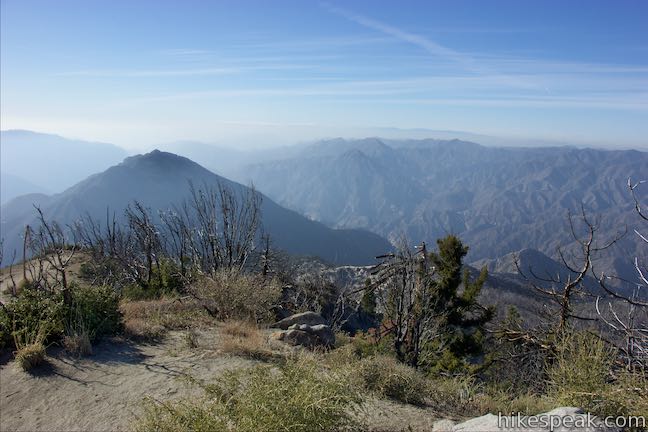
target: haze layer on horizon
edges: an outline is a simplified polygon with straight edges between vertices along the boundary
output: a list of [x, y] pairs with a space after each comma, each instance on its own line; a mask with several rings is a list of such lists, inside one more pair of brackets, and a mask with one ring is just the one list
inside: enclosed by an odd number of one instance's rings
[[648, 34], [645, 30], [648, 3], [642, 1], [534, 2], [504, 1], [337, 2], [257, 1], [112, 2], [3, 0], [1, 8], [1, 129], [21, 128], [113, 143], [134, 149], [171, 141], [188, 139], [242, 146], [276, 145], [332, 136], [394, 135], [396, 130], [416, 137], [428, 130], [456, 130], [523, 140], [553, 140], [566, 143], [645, 148], [648, 129]]

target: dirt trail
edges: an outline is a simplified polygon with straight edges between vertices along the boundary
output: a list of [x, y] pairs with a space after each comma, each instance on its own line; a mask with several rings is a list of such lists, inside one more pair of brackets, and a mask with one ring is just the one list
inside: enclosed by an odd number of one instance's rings
[[[18, 369], [7, 354], [0, 364], [0, 431], [93, 431], [128, 431], [140, 411], [143, 398], [147, 396], [164, 401], [200, 393], [198, 387], [188, 384], [187, 376], [209, 381], [227, 370], [248, 367], [258, 363], [244, 358], [227, 356], [217, 351], [218, 329], [199, 331], [199, 348], [187, 348], [184, 332], [171, 332], [161, 343], [153, 345], [136, 344], [119, 338], [108, 340], [95, 346], [93, 356], [81, 359], [71, 358], [59, 349], [49, 349], [49, 365], [40, 369], [36, 374], [29, 374]], [[360, 416], [373, 432], [430, 431], [436, 417], [431, 410], [382, 400], [369, 400]]]
[[53, 352], [48, 365], [33, 376], [19, 370], [11, 360], [0, 367], [0, 431], [111, 431], [128, 430], [131, 422], [138, 412], [142, 399], [149, 395], [157, 399], [166, 400], [198, 391], [186, 383], [187, 374], [200, 379], [210, 379], [228, 369], [244, 367], [254, 363], [240, 358], [223, 356], [209, 350], [190, 350], [185, 347], [182, 332], [175, 332], [159, 345], [138, 345], [118, 339], [104, 342], [95, 347], [93, 356], [83, 359], [75, 359], [64, 356], [61, 352]]

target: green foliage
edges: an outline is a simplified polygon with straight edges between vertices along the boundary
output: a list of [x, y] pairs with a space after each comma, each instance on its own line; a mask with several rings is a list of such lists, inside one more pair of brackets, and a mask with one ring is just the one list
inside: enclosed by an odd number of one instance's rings
[[105, 335], [115, 334], [120, 328], [121, 318], [119, 311], [119, 297], [111, 287], [92, 287], [70, 284], [69, 289], [71, 304], [65, 306], [62, 291], [48, 291], [28, 285], [23, 286], [19, 293], [0, 310], [0, 338], [4, 347], [11, 346], [19, 350], [18, 344], [30, 346], [31, 342], [24, 342], [33, 339], [37, 334], [42, 343], [61, 341], [64, 336], [71, 337], [86, 336], [93, 340]]
[[158, 299], [164, 296], [172, 296], [184, 291], [184, 287], [185, 281], [181, 275], [178, 267], [172, 260], [166, 259], [161, 259], [159, 269], [153, 266], [151, 282], [148, 285], [131, 283], [124, 285], [121, 290], [121, 294], [125, 299], [134, 300], [151, 300]]
[[72, 301], [72, 305], [68, 312], [67, 322], [69, 327], [74, 327], [82, 333], [86, 332], [91, 340], [95, 340], [106, 335], [112, 335], [118, 332], [121, 328], [121, 314], [119, 310], [119, 297], [113, 288], [106, 286], [91, 286], [71, 285]]
[[161, 294], [167, 294], [178, 293], [183, 291], [184, 283], [179, 267], [171, 259], [160, 259], [159, 267], [153, 267], [151, 283], [144, 289]]
[[[43, 336], [42, 342], [59, 338], [64, 333], [65, 311], [63, 297], [60, 292], [52, 292], [34, 288], [26, 284], [19, 292], [16, 298], [6, 304], [0, 318], [3, 333], [8, 330], [8, 335], [4, 335], [5, 340], [12, 340], [28, 338], [39, 333]], [[46, 334], [42, 333], [46, 330]]]
[[120, 265], [116, 259], [105, 257], [96, 256], [90, 260], [81, 264], [80, 267], [79, 275], [82, 280], [92, 285], [100, 285], [121, 286], [121, 277], [124, 273]]
[[468, 269], [463, 269], [463, 259], [468, 251], [468, 247], [463, 245], [458, 237], [450, 235], [437, 241], [438, 253], [431, 253], [429, 258], [435, 272], [434, 278], [423, 278], [430, 281], [425, 291], [427, 296], [432, 296], [429, 315], [436, 317], [436, 325], [439, 330], [439, 336], [430, 340], [424, 341], [422, 349], [426, 367], [435, 372], [454, 372], [473, 369], [472, 362], [483, 353], [484, 335], [484, 325], [493, 318], [493, 309], [482, 307], [477, 300], [488, 275], [486, 268], [482, 269], [476, 280], [471, 280]]
[[136, 431], [157, 431], [164, 432], [179, 431], [294, 432], [300, 431], [327, 432], [338, 430], [348, 430], [358, 425], [351, 415], [360, 405], [362, 398], [351, 382], [346, 372], [321, 369], [315, 358], [303, 356], [295, 359], [290, 359], [276, 369], [269, 366], [258, 366], [250, 369], [228, 372], [213, 385], [204, 386], [208, 396], [198, 401], [189, 400], [164, 404], [147, 402], [145, 406], [145, 414], [136, 425]]
[[591, 334], [582, 332], [566, 332], [558, 342], [556, 358], [547, 370], [550, 385], [549, 393], [557, 403], [581, 407], [586, 410], [600, 416], [629, 415], [648, 415], [648, 380], [644, 372], [621, 371], [612, 376], [614, 353], [602, 340]]

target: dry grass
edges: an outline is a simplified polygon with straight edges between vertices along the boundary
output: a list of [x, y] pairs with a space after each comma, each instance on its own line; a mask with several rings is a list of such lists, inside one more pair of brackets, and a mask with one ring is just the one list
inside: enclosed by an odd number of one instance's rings
[[195, 329], [194, 329], [189, 328], [186, 332], [184, 336], [185, 337], [185, 341], [187, 348], [192, 349], [198, 348], [199, 344], [198, 338], [198, 334]]
[[276, 366], [258, 365], [252, 368], [233, 371], [224, 374], [214, 383], [204, 387], [206, 393], [204, 397], [196, 399], [188, 399], [167, 403], [148, 400], [144, 407], [144, 414], [133, 427], [135, 431], [149, 431], [154, 430], [159, 432], [196, 431], [278, 432], [297, 431], [321, 432], [363, 430], [353, 414], [359, 411], [363, 397], [351, 383], [346, 373], [323, 369], [314, 356], [290, 358], [284, 363]]
[[150, 322], [142, 318], [131, 318], [127, 319], [124, 319], [124, 332], [125, 336], [131, 339], [141, 341], [153, 341], [158, 340], [164, 336], [167, 332], [167, 329], [162, 325]]
[[164, 298], [153, 300], [127, 301], [122, 303], [120, 307], [123, 317], [125, 335], [130, 338], [141, 340], [156, 340], [161, 338], [170, 330], [178, 330], [187, 329], [209, 325], [212, 321], [200, 306], [194, 301], [186, 299], [168, 298]]
[[246, 321], [235, 320], [231, 321], [226, 321], [223, 325], [221, 329], [222, 333], [226, 335], [235, 337], [244, 338], [258, 337], [260, 335], [260, 331], [258, 327], [254, 324]]
[[63, 341], [63, 346], [66, 351], [71, 354], [77, 357], [88, 356], [93, 354], [92, 346], [90, 337], [87, 331], [82, 331], [82, 332], [70, 335], [64, 336]]
[[46, 351], [44, 345], [41, 343], [37, 342], [18, 349], [15, 354], [15, 360], [17, 365], [24, 371], [29, 371], [42, 364], [45, 363], [46, 355]]
[[269, 347], [267, 339], [263, 334], [258, 327], [251, 323], [243, 321], [229, 321], [224, 323], [221, 329], [222, 337], [220, 344], [220, 352], [235, 356], [245, 357], [256, 360], [268, 361], [278, 356]]
[[272, 308], [277, 302], [281, 294], [281, 286], [276, 280], [267, 280], [259, 275], [243, 274], [225, 270], [221, 270], [211, 277], [205, 277], [188, 287], [195, 297], [200, 299], [201, 304], [218, 315], [219, 319], [224, 321], [237, 319], [258, 322], [268, 322], [274, 319]]

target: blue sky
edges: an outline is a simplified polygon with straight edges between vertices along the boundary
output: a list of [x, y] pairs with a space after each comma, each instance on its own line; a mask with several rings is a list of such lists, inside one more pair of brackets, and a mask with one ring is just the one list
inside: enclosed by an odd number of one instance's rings
[[555, 140], [569, 143], [646, 148], [648, 125], [648, 1], [497, 1], [422, 1], [418, 2], [340, 1], [64, 1], [1, 0], [1, 126], [56, 133], [77, 138], [106, 141], [136, 149], [180, 138], [251, 146], [279, 144], [331, 136], [379, 135], [384, 128], [399, 128], [404, 136], [412, 129], [454, 130], [521, 139]]

